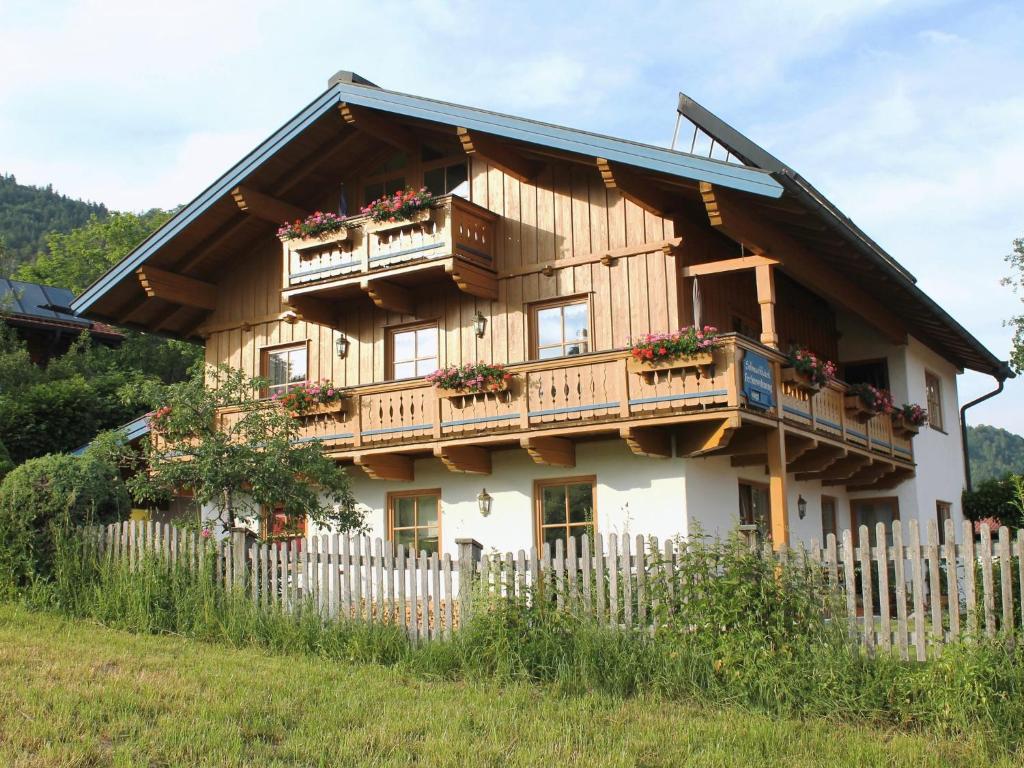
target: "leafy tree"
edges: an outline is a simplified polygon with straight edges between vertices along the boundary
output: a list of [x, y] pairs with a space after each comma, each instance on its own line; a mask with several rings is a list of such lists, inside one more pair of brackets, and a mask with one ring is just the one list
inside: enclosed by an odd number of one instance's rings
[[1007, 473], [1024, 474], [1024, 437], [993, 426], [979, 425], [975, 427], [968, 427], [967, 434], [972, 477], [976, 481], [1005, 477]]
[[0, 237], [6, 244], [0, 264], [0, 276], [11, 276], [20, 264], [28, 263], [46, 248], [46, 234], [54, 231], [66, 232], [86, 224], [92, 215], [104, 219], [109, 212], [102, 204], [79, 201], [55, 192], [51, 186], [39, 187], [19, 184], [13, 175], [0, 175]]
[[973, 520], [988, 518], [995, 518], [1011, 528], [1024, 527], [1024, 513], [1021, 509], [1017, 485], [1012, 474], [1001, 478], [991, 478], [975, 484], [973, 491], [964, 491], [962, 495], [963, 512], [967, 518]]
[[[1003, 284], [1011, 287], [1014, 292], [1021, 297], [1021, 301], [1024, 302], [1024, 238], [1019, 238], [1013, 241], [1013, 251], [1005, 257], [1011, 268], [1011, 275], [1003, 279]], [[1010, 360], [1010, 364], [1018, 373], [1024, 371], [1024, 313], [1012, 317], [1006, 322], [1014, 331]]]
[[145, 213], [115, 213], [105, 217], [93, 214], [85, 225], [66, 233], [54, 232], [46, 237], [47, 251], [40, 254], [34, 263], [23, 264], [14, 275], [17, 279], [68, 288], [77, 294], [81, 292], [112, 266], [118, 262], [167, 220], [172, 213], [157, 208]]
[[110, 462], [110, 444], [102, 442], [95, 448], [88, 450], [82, 458], [59, 453], [33, 459], [12, 470], [0, 484], [0, 589], [24, 586], [35, 576], [49, 576], [60, 534], [76, 526], [109, 522], [126, 516], [130, 508], [130, 499], [116, 463]]
[[[141, 463], [134, 462], [129, 487], [134, 497], [144, 503], [161, 503], [178, 489], [190, 488], [199, 507], [212, 509], [212, 519], [223, 531], [239, 523], [257, 521], [263, 508], [277, 508], [295, 529], [303, 518], [344, 531], [362, 528], [362, 517], [355, 509], [346, 472], [324, 453], [318, 442], [298, 443], [299, 424], [285, 409], [254, 396], [267, 382], [248, 378], [241, 372], [223, 366], [209, 369], [206, 379], [199, 371], [190, 381], [166, 386], [148, 384], [141, 393], [155, 409], [151, 420], [155, 439], [145, 442]], [[233, 414], [221, 416], [223, 408], [233, 409]]]

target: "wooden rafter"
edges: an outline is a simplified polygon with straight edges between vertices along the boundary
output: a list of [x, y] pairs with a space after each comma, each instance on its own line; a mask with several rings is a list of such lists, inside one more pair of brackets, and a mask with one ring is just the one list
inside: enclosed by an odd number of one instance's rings
[[470, 295], [489, 300], [498, 300], [498, 282], [495, 273], [455, 257], [445, 266], [445, 270], [452, 278], [461, 291]]
[[401, 482], [412, 482], [414, 478], [414, 464], [411, 457], [400, 454], [373, 454], [356, 455], [353, 462], [362, 468], [371, 479]]
[[139, 281], [147, 296], [151, 298], [159, 298], [175, 304], [209, 310], [216, 309], [216, 285], [151, 266], [144, 266], [136, 270]]
[[476, 446], [461, 445], [463, 446], [438, 446], [434, 448], [434, 454], [450, 471], [471, 474], [489, 475], [492, 471], [491, 453], [488, 449]]
[[895, 488], [915, 475], [914, 469], [906, 467], [897, 466], [893, 466], [888, 472], [870, 484], [849, 484], [846, 489], [851, 492], [858, 491], [871, 491], [890, 490]]
[[689, 457], [704, 455], [725, 448], [733, 435], [739, 427], [739, 420], [738, 416], [728, 418], [703, 421], [697, 421], [683, 425], [677, 439], [677, 452], [680, 456]]
[[304, 209], [241, 184], [230, 192], [240, 210], [262, 220], [280, 225], [281, 223], [305, 218], [308, 213]]
[[778, 260], [763, 256], [748, 256], [736, 258], [706, 262], [682, 267], [682, 277], [696, 277], [748, 269], [753, 269], [760, 266], [770, 266], [779, 264]]
[[623, 167], [604, 158], [595, 158], [598, 170], [607, 189], [618, 191], [623, 198], [632, 202], [650, 213], [660, 216], [664, 216], [676, 207], [673, 203], [671, 197], [657, 188], [653, 184], [642, 179], [629, 169]]
[[373, 302], [379, 308], [404, 314], [414, 314], [415, 303], [412, 292], [408, 289], [395, 283], [379, 279], [374, 280], [362, 279], [360, 283], [360, 288]]
[[823, 480], [823, 485], [828, 486], [840, 485], [869, 486], [876, 481], [893, 470], [893, 465], [888, 462], [873, 460], [846, 478], [828, 478]]
[[817, 446], [789, 463], [787, 471], [798, 474], [823, 471], [840, 459], [844, 458], [849, 454], [846, 448], [832, 444], [819, 442]]
[[524, 183], [532, 182], [542, 169], [542, 164], [524, 157], [509, 146], [486, 134], [459, 127], [456, 130], [463, 149], [467, 155], [479, 155], [491, 165], [506, 174]]
[[812, 437], [788, 432], [785, 435], [785, 442], [787, 462], [787, 467], [790, 466], [801, 457], [809, 453], [819, 445], [818, 441]]
[[298, 317], [304, 321], [335, 329], [340, 329], [339, 315], [341, 310], [338, 305], [326, 300], [314, 297], [298, 295], [288, 298], [288, 304]]
[[342, 102], [339, 106], [339, 111], [345, 123], [394, 147], [413, 156], [419, 155], [419, 141], [408, 129], [371, 111], [361, 107]]
[[797, 481], [812, 480], [840, 480], [844, 481], [872, 461], [871, 457], [858, 453], [851, 453], [845, 457], [837, 460], [821, 471], [796, 473]]
[[559, 437], [537, 436], [535, 437], [523, 437], [520, 441], [521, 445], [528, 453], [536, 464], [568, 468], [572, 468], [576, 466], [575, 445], [570, 439]]
[[843, 280], [822, 265], [821, 260], [795, 239], [765, 220], [751, 215], [751, 206], [730, 191], [716, 187], [706, 182], [700, 182], [700, 190], [710, 224], [757, 255], [769, 255], [780, 262], [782, 268], [798, 280], [864, 319], [893, 343], [902, 344], [906, 342], [907, 334], [903, 323], [885, 306], [858, 286]]
[[620, 435], [634, 454], [642, 456], [657, 458], [672, 458], [672, 440], [668, 429], [656, 427], [621, 427]]

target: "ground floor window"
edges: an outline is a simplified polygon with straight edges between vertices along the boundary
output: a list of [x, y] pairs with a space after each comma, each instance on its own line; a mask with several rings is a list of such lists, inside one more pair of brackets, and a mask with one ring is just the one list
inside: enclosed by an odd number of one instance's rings
[[822, 542], [825, 543], [829, 534], [838, 535], [837, 526], [837, 503], [835, 497], [826, 496], [822, 496], [821, 503], [822, 525], [823, 537]]
[[282, 542], [290, 541], [294, 539], [299, 541], [300, 546], [307, 532], [307, 517], [296, 518], [285, 514], [282, 506], [276, 506], [272, 509], [264, 511], [262, 526], [264, 539], [269, 541]]
[[945, 529], [946, 521], [952, 519], [952, 504], [946, 501], [936, 500], [936, 514], [938, 529], [939, 542], [944, 544], [946, 540], [946, 534]]
[[539, 481], [535, 485], [536, 525], [538, 550], [547, 542], [553, 548], [556, 541], [563, 540], [565, 546], [570, 537], [576, 539], [577, 551], [580, 551], [583, 537], [592, 538], [595, 532], [595, 494], [596, 478], [592, 476]]
[[739, 484], [739, 502], [740, 524], [744, 526], [756, 526], [757, 533], [762, 539], [770, 540], [771, 535], [769, 486], [764, 484], [742, 481]]
[[388, 494], [387, 506], [388, 510], [388, 538], [395, 545], [401, 544], [413, 552], [440, 553], [440, 489], [432, 489]]
[[853, 542], [855, 546], [859, 546], [859, 532], [861, 526], [868, 526], [870, 542], [877, 545], [875, 526], [880, 522], [885, 525], [887, 533], [887, 544], [892, 545], [892, 523], [899, 518], [898, 498], [894, 497], [886, 497], [884, 498], [858, 499], [851, 501], [851, 525]]

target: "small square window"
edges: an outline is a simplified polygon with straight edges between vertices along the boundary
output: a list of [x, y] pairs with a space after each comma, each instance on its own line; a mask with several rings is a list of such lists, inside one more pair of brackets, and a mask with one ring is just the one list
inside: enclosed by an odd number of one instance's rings
[[264, 354], [264, 376], [268, 381], [267, 396], [283, 395], [293, 388], [304, 384], [308, 381], [307, 358], [307, 346], [304, 344], [295, 346], [266, 350]]
[[430, 490], [388, 495], [388, 526], [390, 539], [396, 545], [404, 545], [413, 553], [425, 552], [429, 554], [440, 553], [439, 543], [440, 515], [440, 490]]
[[573, 300], [563, 303], [536, 307], [533, 312], [534, 344], [534, 358], [539, 359], [548, 359], [589, 353], [589, 303], [585, 300]]
[[436, 324], [432, 324], [414, 328], [396, 329], [392, 330], [389, 337], [391, 366], [390, 377], [395, 380], [425, 376], [439, 368], [439, 347], [438, 328]]
[[578, 553], [584, 537], [592, 540], [595, 530], [595, 479], [591, 477], [553, 480], [538, 482], [536, 486], [535, 501], [537, 508], [537, 546], [548, 544], [552, 546], [560, 539], [566, 547], [569, 538], [575, 539]]

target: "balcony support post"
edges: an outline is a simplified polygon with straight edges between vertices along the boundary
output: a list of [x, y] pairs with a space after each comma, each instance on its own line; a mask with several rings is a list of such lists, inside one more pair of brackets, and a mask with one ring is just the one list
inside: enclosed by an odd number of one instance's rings
[[776, 325], [775, 308], [776, 298], [773, 267], [768, 264], [762, 264], [755, 267], [756, 288], [761, 317], [761, 330], [760, 339], [761, 343], [774, 349], [779, 349], [779, 338]]
[[789, 527], [788, 510], [786, 452], [785, 433], [781, 424], [769, 434], [767, 441], [767, 451], [769, 482], [770, 525], [773, 547], [777, 549], [789, 545]]

